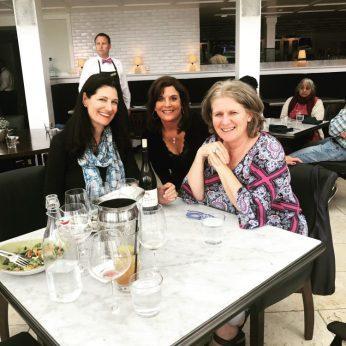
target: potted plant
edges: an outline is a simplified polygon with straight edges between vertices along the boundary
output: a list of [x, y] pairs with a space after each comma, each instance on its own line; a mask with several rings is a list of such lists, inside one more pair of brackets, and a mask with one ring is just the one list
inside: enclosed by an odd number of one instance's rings
[[0, 142], [5, 140], [7, 131], [9, 124], [9, 123], [5, 118], [1, 117], [0, 118]]

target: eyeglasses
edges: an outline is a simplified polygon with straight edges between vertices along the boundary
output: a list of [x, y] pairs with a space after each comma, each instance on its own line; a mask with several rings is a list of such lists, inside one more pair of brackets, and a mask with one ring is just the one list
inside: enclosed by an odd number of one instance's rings
[[197, 220], [202, 220], [209, 217], [213, 217], [212, 215], [198, 211], [194, 210], [187, 210], [186, 213], [186, 217], [189, 218]]

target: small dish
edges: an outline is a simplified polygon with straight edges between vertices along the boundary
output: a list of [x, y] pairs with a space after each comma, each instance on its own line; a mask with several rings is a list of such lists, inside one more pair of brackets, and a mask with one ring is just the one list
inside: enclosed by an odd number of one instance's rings
[[[42, 243], [42, 239], [29, 239], [31, 240], [27, 240], [12, 242], [10, 242], [1, 246], [0, 247], [1, 250], [4, 250], [9, 252], [18, 253], [19, 249], [23, 248], [25, 246], [30, 249], [31, 248], [38, 243]], [[36, 274], [41, 272], [45, 270], [45, 269], [44, 265], [42, 265], [33, 269], [17, 271], [7, 270], [7, 265], [2, 264], [4, 263], [5, 258], [0, 256], [0, 271], [11, 275], [20, 276], [24, 276]]]

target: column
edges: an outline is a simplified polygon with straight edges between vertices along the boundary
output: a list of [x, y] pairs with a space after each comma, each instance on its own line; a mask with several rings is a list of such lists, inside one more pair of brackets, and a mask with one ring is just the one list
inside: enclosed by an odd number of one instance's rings
[[275, 39], [276, 29], [277, 17], [275, 16], [269, 16], [267, 17], [266, 18], [266, 47], [265, 51], [266, 61], [269, 62], [275, 61]]
[[235, 66], [236, 78], [239, 78], [245, 75], [250, 75], [254, 77], [259, 81], [260, 71], [260, 48], [261, 26], [261, 0], [237, 0], [236, 5], [236, 61]]
[[12, 0], [15, 18], [17, 33], [21, 62], [29, 124], [30, 129], [44, 128], [44, 124], [54, 123], [54, 118], [50, 82], [48, 71], [48, 63], [42, 50], [42, 36], [40, 30], [42, 21], [41, 4], [41, 0]]

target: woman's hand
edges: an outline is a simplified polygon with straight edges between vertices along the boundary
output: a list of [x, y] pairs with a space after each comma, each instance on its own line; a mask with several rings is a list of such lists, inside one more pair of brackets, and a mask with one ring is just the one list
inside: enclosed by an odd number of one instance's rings
[[208, 159], [210, 164], [210, 157], [215, 157], [219, 158], [224, 165], [227, 165], [229, 162], [229, 155], [227, 150], [223, 144], [221, 142], [217, 141], [218, 142], [214, 142], [206, 144], [205, 144], [198, 149], [197, 155], [205, 159]]
[[286, 164], [289, 165], [296, 165], [298, 163], [302, 163], [304, 162], [300, 159], [296, 157], [292, 157], [288, 155], [286, 155], [285, 158]]
[[178, 194], [175, 188], [175, 185], [169, 182], [159, 187], [158, 188], [158, 200], [160, 204], [168, 204], [176, 200]]

